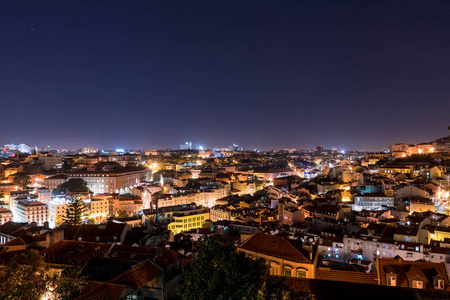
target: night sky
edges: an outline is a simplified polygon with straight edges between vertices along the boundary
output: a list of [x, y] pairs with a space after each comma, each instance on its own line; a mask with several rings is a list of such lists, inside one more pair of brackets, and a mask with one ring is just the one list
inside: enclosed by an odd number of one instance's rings
[[395, 142], [416, 143], [447, 135], [450, 118], [450, 1], [232, 1], [209, 0], [205, 1], [12, 1], [0, 1], [0, 87], [1, 117], [0, 144], [15, 143], [70, 148], [89, 146], [105, 148], [144, 148], [148, 149], [175, 148], [187, 140], [210, 147], [237, 144], [250, 148], [277, 149], [288, 147], [314, 148], [318, 145], [343, 149], [383, 150]]

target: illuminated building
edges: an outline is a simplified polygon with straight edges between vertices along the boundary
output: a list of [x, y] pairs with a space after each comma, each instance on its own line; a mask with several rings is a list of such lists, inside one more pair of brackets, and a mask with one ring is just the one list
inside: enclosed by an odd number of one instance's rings
[[65, 196], [63, 197], [56, 197], [52, 198], [50, 202], [48, 203], [49, 217], [49, 225], [51, 228], [55, 228], [63, 223], [63, 217], [65, 217], [66, 213], [67, 203], [68, 205], [69, 201]]
[[100, 170], [90, 169], [77, 171], [72, 173], [68, 173], [68, 181], [72, 178], [80, 178], [85, 180], [89, 189], [96, 194], [111, 193], [126, 193], [135, 187], [137, 187], [145, 177], [149, 169], [140, 167], [132, 168], [110, 168], [107, 165]]
[[380, 167], [379, 168], [379, 173], [380, 175], [384, 175], [390, 177], [396, 174], [400, 173], [409, 174], [413, 174], [414, 170], [414, 167], [410, 165], [406, 166], [407, 165], [385, 165]]
[[89, 217], [90, 219], [94, 219], [95, 222], [101, 222], [107, 219], [107, 218], [110, 214], [110, 205], [112, 204], [112, 200], [113, 196], [111, 195], [96, 195], [98, 196], [93, 197], [90, 202], [90, 212]]
[[290, 168], [281, 168], [277, 169], [254, 170], [253, 175], [263, 180], [270, 181], [275, 179], [276, 178], [285, 177], [293, 175], [296, 175], [296, 172]]
[[[109, 212], [110, 214], [117, 215], [121, 212], [125, 212], [127, 214], [131, 216], [135, 214], [140, 210], [143, 208], [143, 202], [141, 198], [139, 197], [122, 197], [118, 194], [114, 194], [111, 199], [112, 205], [112, 211]], [[98, 209], [104, 211], [104, 207], [105, 206], [101, 205], [102, 209]]]
[[185, 144], [180, 145], [180, 150], [191, 150], [192, 148], [192, 142], [188, 141], [190, 142], [185, 142]]
[[158, 194], [154, 195], [156, 202], [156, 197], [158, 200], [158, 207], [162, 208], [163, 207], [169, 207], [179, 205], [185, 205], [189, 204], [194, 203], [197, 205], [203, 205], [204, 203], [205, 195], [204, 193], [196, 192], [187, 192], [189, 193], [169, 194], [161, 194], [163, 195]]
[[256, 191], [255, 184], [254, 182], [238, 181], [236, 181], [232, 183], [233, 190], [232, 193], [234, 194], [241, 195], [248, 194], [252, 194]]
[[49, 220], [49, 213], [48, 206], [38, 201], [19, 200], [15, 204], [16, 206], [13, 211], [14, 217], [14, 222], [26, 222], [30, 223], [35, 222], [39, 226], [44, 226], [44, 223]]
[[409, 210], [410, 214], [414, 212], [423, 212], [430, 211], [434, 212], [435, 210], [434, 202], [427, 198], [423, 198], [416, 196], [414, 197], [409, 197]]
[[43, 185], [49, 189], [51, 191], [52, 191], [58, 187], [58, 186], [67, 181], [67, 176], [62, 174], [58, 174], [50, 177], [47, 177], [44, 181]]
[[256, 233], [237, 248], [238, 251], [244, 253], [251, 258], [258, 259], [263, 258], [267, 264], [271, 275], [306, 278], [315, 278], [315, 265], [318, 261], [313, 258], [313, 252], [305, 249], [300, 241], [280, 237], [262, 233]]
[[16, 212], [15, 210], [19, 201], [38, 201], [38, 197], [35, 195], [31, 195], [26, 191], [19, 191], [15, 192], [11, 192], [10, 202], [9, 203], [10, 209], [12, 212], [13, 210], [14, 216]]
[[7, 222], [12, 221], [13, 221], [13, 215], [11, 211], [7, 209], [3, 208], [0, 208], [0, 225], [2, 225]]
[[[168, 229], [172, 231], [174, 235], [184, 231], [188, 231], [192, 229], [201, 228], [204, 224], [205, 221], [209, 219], [209, 211], [206, 209], [198, 207], [194, 203], [189, 205], [181, 205], [170, 207], [161, 208], [159, 211], [159, 220], [164, 223], [168, 224]], [[151, 215], [150, 210], [146, 210], [144, 214], [154, 218], [155, 217]]]
[[50, 153], [41, 154], [43, 153], [37, 153], [26, 158], [25, 162], [34, 164], [38, 164], [41, 165], [44, 170], [47, 170], [55, 168], [60, 169], [62, 166], [62, 156], [57, 156], [56, 154]]
[[366, 193], [366, 194], [354, 196], [354, 210], [360, 211], [361, 210], [378, 210], [385, 209], [388, 207], [394, 207], [394, 196], [387, 196], [382, 193]]
[[168, 229], [172, 231], [175, 235], [183, 231], [187, 231], [198, 228], [202, 227], [205, 221], [209, 219], [209, 212], [206, 210], [202, 210], [202, 212], [195, 213], [191, 215], [192, 214], [184, 214], [183, 212], [179, 212], [173, 215], [174, 222], [173, 222], [168, 225]]
[[232, 212], [226, 205], [220, 206], [216, 205], [216, 206], [210, 208], [209, 213], [210, 211], [210, 219], [213, 223], [214, 222], [225, 220], [229, 220], [230, 221], [234, 219], [233, 217], [232, 219]]
[[5, 149], [10, 152], [17, 151], [24, 153], [31, 153], [32, 149], [31, 147], [25, 144], [13, 145], [15, 144], [7, 144], [9, 145], [5, 145]]
[[50, 201], [51, 193], [50, 189], [46, 188], [40, 188], [36, 190], [39, 198], [39, 201], [45, 204], [46, 204]]

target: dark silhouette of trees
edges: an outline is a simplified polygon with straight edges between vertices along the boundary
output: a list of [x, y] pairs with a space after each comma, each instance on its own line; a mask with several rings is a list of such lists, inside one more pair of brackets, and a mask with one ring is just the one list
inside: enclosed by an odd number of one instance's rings
[[55, 195], [62, 194], [67, 192], [71, 193], [75, 193], [88, 192], [89, 190], [86, 181], [80, 178], [73, 178], [61, 184], [55, 189], [51, 192]]
[[252, 299], [259, 300], [272, 299], [276, 300], [305, 299], [314, 299], [306, 297], [313, 296], [308, 293], [301, 294], [287, 289], [282, 278], [278, 277], [270, 277], [268, 267], [263, 259], [254, 260], [241, 252], [237, 252], [236, 248], [230, 243], [217, 236], [202, 239], [199, 243], [199, 250], [195, 259], [183, 266], [183, 282], [177, 289], [178, 294], [184, 299], [192, 300], [227, 299]]
[[31, 183], [31, 179], [30, 176], [22, 174], [15, 176], [13, 182], [16, 186], [17, 184], [21, 190], [25, 190]]
[[86, 207], [82, 199], [81, 195], [77, 194], [76, 194], [72, 196], [72, 198], [71, 202], [67, 205], [65, 213], [65, 216], [63, 217], [63, 221], [67, 223], [69, 225], [80, 225], [82, 222], [82, 217], [86, 210]]

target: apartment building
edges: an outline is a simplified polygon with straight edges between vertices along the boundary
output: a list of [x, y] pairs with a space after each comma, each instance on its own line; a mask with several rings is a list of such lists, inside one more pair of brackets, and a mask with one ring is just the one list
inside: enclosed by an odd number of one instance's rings
[[49, 211], [47, 205], [38, 201], [21, 200], [16, 203], [16, 207], [14, 211], [14, 222], [26, 222], [30, 223], [35, 222], [39, 226], [44, 226], [44, 223], [49, 220]]
[[10, 221], [13, 221], [13, 213], [9, 210], [4, 208], [0, 208], [0, 225], [2, 225]]
[[80, 178], [86, 181], [88, 187], [94, 194], [115, 193], [123, 194], [128, 192], [135, 187], [139, 186], [140, 182], [145, 178], [147, 172], [147, 168], [109, 168], [106, 166], [99, 170], [94, 169], [82, 170], [68, 174], [68, 179], [75, 178]]

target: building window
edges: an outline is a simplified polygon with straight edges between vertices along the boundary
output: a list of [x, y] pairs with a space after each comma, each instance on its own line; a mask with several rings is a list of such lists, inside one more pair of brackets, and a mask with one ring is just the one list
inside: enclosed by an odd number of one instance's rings
[[396, 276], [389, 275], [391, 276], [387, 276], [387, 285], [390, 286], [396, 286]]
[[443, 290], [444, 288], [444, 280], [442, 279], [435, 279], [434, 282], [434, 288], [438, 290]]
[[289, 269], [285, 268], [284, 271], [284, 276], [290, 276], [288, 277], [292, 276], [292, 272], [291, 269]]
[[306, 278], [306, 272], [302, 271], [297, 271], [297, 277], [302, 278]]
[[412, 283], [412, 288], [421, 289], [423, 289], [423, 281], [419, 280], [413, 280]]

